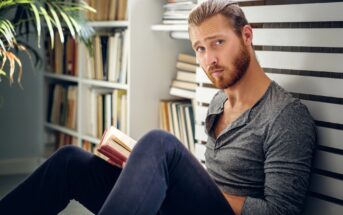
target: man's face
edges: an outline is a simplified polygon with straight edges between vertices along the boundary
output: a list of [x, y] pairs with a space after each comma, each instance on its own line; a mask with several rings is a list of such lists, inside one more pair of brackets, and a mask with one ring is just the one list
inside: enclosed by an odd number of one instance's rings
[[196, 56], [201, 66], [209, 78], [216, 87], [220, 89], [226, 89], [236, 84], [244, 75], [250, 63], [250, 55], [247, 48], [243, 42], [243, 38], [237, 36], [223, 15], [216, 15], [206, 20], [199, 26], [191, 26], [189, 33], [193, 48], [196, 52]]

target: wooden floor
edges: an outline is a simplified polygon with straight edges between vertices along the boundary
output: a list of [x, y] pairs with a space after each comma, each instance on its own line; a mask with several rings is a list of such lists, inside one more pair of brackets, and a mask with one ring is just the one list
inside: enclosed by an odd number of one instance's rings
[[[22, 181], [28, 176], [26, 175], [0, 175], [0, 199], [2, 198], [9, 192], [13, 189]], [[94, 214], [90, 212], [80, 204], [76, 201], [71, 201], [69, 205], [62, 211], [58, 214], [61, 215], [91, 215]]]

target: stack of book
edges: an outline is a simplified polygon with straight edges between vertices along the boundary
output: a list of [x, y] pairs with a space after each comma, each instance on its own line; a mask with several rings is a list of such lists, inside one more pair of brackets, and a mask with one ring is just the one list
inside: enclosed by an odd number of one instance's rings
[[[128, 30], [119, 30], [113, 34], [115, 35], [96, 35], [93, 39], [94, 52], [92, 57], [87, 51], [82, 52], [85, 56], [87, 65], [86, 66], [86, 78], [90, 79], [103, 80], [119, 83], [125, 84], [127, 83], [128, 63]], [[84, 45], [82, 49], [85, 49]]]
[[190, 12], [196, 5], [193, 1], [187, 0], [168, 0], [168, 3], [163, 6], [165, 10], [163, 14], [163, 18], [162, 23], [165, 24], [187, 24], [187, 22], [188, 16]]
[[122, 90], [112, 90], [100, 88], [89, 88], [86, 92], [87, 105], [85, 107], [89, 117], [86, 121], [87, 127], [87, 132], [92, 136], [100, 138], [105, 130], [106, 129], [113, 125], [124, 132], [128, 131], [127, 130], [127, 98], [126, 91]]
[[185, 98], [194, 99], [195, 97], [195, 91], [197, 86], [196, 79], [196, 70], [198, 66], [196, 62], [196, 60], [195, 56], [190, 55], [182, 53], [178, 55], [178, 59], [176, 65], [177, 70], [176, 74], [176, 78], [173, 81], [170, 88], [170, 94], [176, 96], [182, 97]]
[[77, 76], [78, 71], [77, 64], [77, 45], [75, 40], [69, 35], [64, 35], [64, 43], [62, 43], [58, 32], [56, 32], [54, 36], [55, 38], [54, 42], [54, 46], [52, 47], [50, 43], [45, 44], [48, 48], [47, 49], [47, 59], [50, 63], [46, 64], [50, 66], [51, 67], [47, 69], [49, 71], [56, 74], [62, 74], [66, 75]]
[[48, 114], [48, 121], [54, 124], [64, 126], [71, 129], [76, 130], [77, 102], [77, 86], [73, 85], [52, 84], [49, 88]]
[[194, 153], [195, 149], [195, 140], [194, 136], [195, 130], [194, 126], [195, 124], [193, 110], [190, 100], [161, 100], [160, 103], [160, 128], [169, 132], [173, 134], [184, 144], [186, 148], [188, 148], [190, 152]]
[[115, 20], [127, 20], [127, 0], [85, 0], [88, 4], [96, 10], [96, 13], [91, 12], [87, 12], [86, 16], [88, 20], [93, 21]]

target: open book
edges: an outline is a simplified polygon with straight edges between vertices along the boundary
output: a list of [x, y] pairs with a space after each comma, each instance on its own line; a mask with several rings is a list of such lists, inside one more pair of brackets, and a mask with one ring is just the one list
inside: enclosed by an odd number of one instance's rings
[[126, 162], [132, 150], [136, 143], [136, 141], [119, 130], [112, 126], [105, 130], [105, 131], [100, 142], [98, 149], [98, 151], [108, 159], [107, 161], [112, 164], [117, 166], [122, 167], [124, 162]]

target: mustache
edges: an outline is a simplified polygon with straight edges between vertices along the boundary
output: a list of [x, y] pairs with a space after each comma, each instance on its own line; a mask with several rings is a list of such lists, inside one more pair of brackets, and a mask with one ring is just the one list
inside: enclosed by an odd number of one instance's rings
[[220, 70], [224, 70], [225, 68], [226, 67], [222, 66], [215, 64], [217, 65], [211, 65], [207, 67], [207, 72], [208, 70], [211, 74], [213, 71]]

